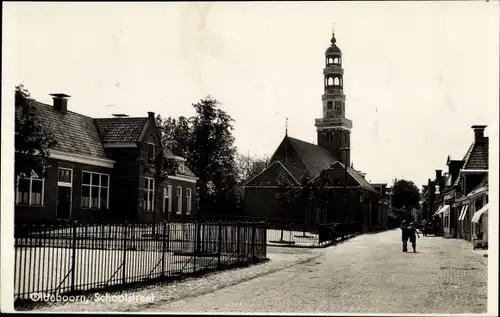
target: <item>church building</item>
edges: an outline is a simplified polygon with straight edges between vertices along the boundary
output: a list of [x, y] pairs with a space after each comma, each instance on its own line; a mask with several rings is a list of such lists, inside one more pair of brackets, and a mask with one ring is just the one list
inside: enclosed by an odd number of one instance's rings
[[[268, 162], [267, 167], [259, 174], [248, 182], [245, 187], [246, 216], [271, 222], [316, 224], [346, 221], [361, 222], [368, 226], [377, 225], [373, 222], [380, 218], [380, 191], [375, 190], [365, 178], [364, 174], [352, 168], [350, 149], [350, 138], [353, 125], [351, 120], [346, 117], [346, 97], [343, 91], [343, 80], [344, 70], [342, 66], [342, 53], [336, 42], [335, 34], [333, 32], [330, 45], [325, 52], [325, 66], [323, 70], [324, 80], [324, 92], [322, 96], [322, 117], [314, 120], [317, 133], [317, 145], [289, 136], [287, 132]], [[300, 186], [306, 173], [317, 187], [328, 193], [326, 207], [307, 211], [297, 204], [286, 204], [276, 196], [284, 179], [294, 186]]]

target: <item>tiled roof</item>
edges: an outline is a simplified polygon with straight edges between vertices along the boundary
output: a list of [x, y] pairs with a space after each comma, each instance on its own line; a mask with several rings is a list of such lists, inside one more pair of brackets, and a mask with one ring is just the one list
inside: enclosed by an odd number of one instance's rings
[[[287, 137], [293, 147], [309, 173], [313, 179], [323, 171], [335, 163], [339, 163], [344, 169], [344, 165], [332, 156], [329, 151], [320, 146], [297, 139], [291, 137]], [[363, 177], [354, 169], [348, 166], [348, 172], [358, 183], [362, 187], [368, 190], [375, 191], [375, 190], [364, 177]], [[286, 164], [286, 162], [281, 162], [290, 172], [297, 181], [300, 181], [300, 178], [304, 172], [290, 164]]]
[[119, 118], [104, 118], [94, 119], [99, 131], [101, 137], [102, 143], [132, 143], [138, 141], [140, 135], [143, 130], [146, 123], [147, 123], [148, 117], [121, 117]]
[[[351, 175], [358, 184], [363, 188], [368, 190], [377, 192], [364, 177], [360, 175], [357, 171], [352, 168], [348, 166], [347, 169], [348, 174]], [[339, 161], [337, 161], [333, 163], [335, 164], [339, 164], [344, 170], [345, 166], [345, 165]]]
[[[488, 137], [485, 137], [485, 141], [481, 142], [476, 142], [472, 143], [468, 150], [463, 159], [464, 163], [463, 165], [463, 169], [488, 169], [489, 141]], [[461, 176], [459, 175], [452, 186], [457, 186], [461, 181]]]
[[89, 117], [70, 111], [65, 114], [61, 113], [49, 105], [38, 102], [34, 103], [37, 112], [37, 116], [44, 128], [53, 133], [58, 144], [54, 149], [76, 154], [79, 154], [103, 158], [107, 158], [100, 139], [98, 131], [93, 119]]
[[488, 156], [489, 152], [488, 139], [487, 137], [486, 140], [482, 142], [478, 142], [474, 143], [474, 147], [467, 160], [464, 165], [464, 169], [488, 169]]
[[313, 144], [294, 138], [288, 137], [288, 139], [302, 161], [312, 178], [316, 176], [322, 171], [331, 165], [336, 160], [332, 156], [329, 151], [317, 145]]

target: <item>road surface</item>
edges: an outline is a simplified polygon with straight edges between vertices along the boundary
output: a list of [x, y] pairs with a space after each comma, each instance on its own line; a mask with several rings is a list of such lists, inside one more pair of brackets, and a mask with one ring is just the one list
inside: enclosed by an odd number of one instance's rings
[[294, 265], [285, 269], [204, 294], [170, 301], [160, 301], [148, 306], [142, 307], [141, 312], [245, 312], [296, 313], [484, 313], [487, 309], [487, 259], [472, 251], [470, 246], [465, 241], [438, 237], [422, 237], [418, 240], [417, 253], [402, 253], [400, 234], [399, 229], [385, 232], [358, 236], [344, 243], [323, 250], [322, 255], [309, 262]]

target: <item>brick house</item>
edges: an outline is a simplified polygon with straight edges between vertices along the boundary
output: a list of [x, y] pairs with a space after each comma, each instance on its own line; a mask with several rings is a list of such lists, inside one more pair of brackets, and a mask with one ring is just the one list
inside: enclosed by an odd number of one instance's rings
[[[58, 145], [50, 151], [49, 162], [50, 166], [44, 179], [33, 173], [30, 177], [18, 177], [16, 191], [15, 221], [20, 223], [29, 221], [65, 219], [102, 219], [124, 221], [151, 222], [155, 211], [155, 220], [160, 221], [167, 218], [180, 220], [195, 215], [196, 177], [184, 164], [184, 159], [173, 155], [169, 150], [162, 147], [153, 112], [149, 112], [147, 117], [137, 117], [119, 116], [111, 118], [94, 119], [68, 110], [68, 96], [63, 94], [53, 94], [53, 105], [34, 102], [38, 119], [44, 128], [53, 133]], [[152, 163], [155, 151], [160, 151], [169, 159], [177, 160], [180, 164], [176, 175], [170, 177], [165, 184], [160, 184], [161, 190], [157, 191], [153, 171], [144, 167]], [[158, 191], [161, 195], [160, 199], [154, 199]]]
[[[488, 177], [488, 164], [489, 138], [484, 136], [485, 125], [474, 125], [472, 128], [474, 132], [474, 141], [469, 148], [462, 160], [454, 160], [448, 159], [447, 164], [449, 168], [447, 178], [443, 178], [441, 189], [435, 196], [435, 211], [434, 215], [441, 217], [443, 229], [445, 235], [472, 241], [473, 234], [477, 231], [482, 229], [472, 222], [474, 214], [488, 203]], [[479, 222], [480, 218], [475, 221]]]

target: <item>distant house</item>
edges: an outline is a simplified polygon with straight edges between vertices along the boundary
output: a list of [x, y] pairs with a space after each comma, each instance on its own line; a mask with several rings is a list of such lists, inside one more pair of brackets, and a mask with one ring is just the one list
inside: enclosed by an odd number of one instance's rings
[[[485, 125], [474, 125], [472, 128], [474, 132], [474, 141], [469, 148], [462, 160], [448, 160], [447, 164], [449, 167], [449, 177], [443, 183], [443, 187], [440, 192], [436, 195], [435, 211], [434, 215], [441, 217], [444, 230], [446, 235], [460, 238], [471, 241], [475, 233], [487, 231], [487, 226], [482, 226], [481, 216], [487, 210], [481, 208], [487, 205], [488, 201], [488, 164], [489, 138], [484, 136]], [[475, 215], [476, 219], [472, 219]], [[487, 224], [487, 217], [485, 221]]]
[[[124, 221], [151, 222], [155, 211], [155, 220], [159, 221], [167, 218], [178, 219], [189, 217], [195, 213], [196, 177], [183, 163], [185, 159], [175, 156], [161, 145], [161, 137], [155, 123], [154, 112], [148, 112], [148, 117], [135, 117], [121, 116], [110, 118], [95, 119], [68, 110], [68, 96], [63, 94], [53, 94], [53, 105], [35, 102], [37, 115], [43, 127], [53, 133], [58, 145], [50, 151], [50, 167], [45, 178], [33, 174], [17, 178], [15, 216], [16, 222], [64, 219], [103, 219]], [[170, 177], [165, 184], [155, 184], [155, 171], [144, 167], [152, 165], [156, 151], [162, 151], [166, 159], [175, 159], [181, 163], [177, 174]], [[161, 197], [156, 200], [157, 186], [161, 187]]]

